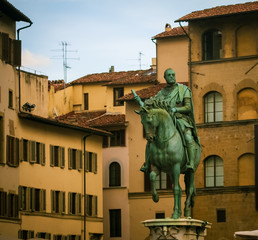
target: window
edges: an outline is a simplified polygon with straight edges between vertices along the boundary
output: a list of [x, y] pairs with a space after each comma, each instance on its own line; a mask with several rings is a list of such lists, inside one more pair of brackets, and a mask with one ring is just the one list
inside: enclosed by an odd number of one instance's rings
[[220, 31], [216, 30], [209, 30], [205, 32], [204, 33], [202, 37], [202, 47], [203, 55], [202, 53], [203, 59], [204, 60], [208, 60], [219, 59], [221, 54], [220, 55], [222, 48], [222, 34]]
[[113, 210], [109, 210], [110, 224], [110, 237], [121, 237], [121, 209], [111, 209]]
[[163, 212], [158, 212], [160, 213], [156, 213], [155, 216], [156, 219], [164, 219], [165, 217], [165, 213]]
[[46, 210], [46, 190], [44, 189], [33, 188], [24, 186], [19, 186], [19, 209], [22, 210], [30, 211], [45, 212]]
[[[161, 190], [172, 189], [172, 184], [169, 175], [163, 172], [161, 172], [159, 176], [156, 177], [156, 182], [155, 180], [156, 188], [157, 190]], [[144, 176], [144, 185], [145, 191], [151, 191], [151, 185], [149, 173], [145, 173]]]
[[119, 101], [118, 99], [124, 96], [124, 88], [114, 88], [113, 90], [113, 94], [114, 106], [123, 106], [124, 104], [124, 102], [123, 101]]
[[90, 172], [97, 173], [97, 154], [95, 153], [86, 151], [86, 171]]
[[121, 186], [121, 168], [119, 164], [120, 163], [114, 162], [112, 162], [109, 167], [109, 186]]
[[89, 110], [89, 94], [88, 93], [84, 93], [84, 110]]
[[9, 193], [8, 196], [8, 217], [17, 218], [18, 218], [18, 196], [17, 194]]
[[14, 137], [10, 136], [7, 135], [6, 148], [6, 157], [8, 166], [14, 167], [18, 167], [19, 165], [19, 139]]
[[205, 186], [208, 187], [217, 187], [224, 186], [224, 180], [223, 165], [223, 161], [220, 157], [216, 156], [209, 156], [205, 161]]
[[255, 185], [255, 155], [251, 153], [247, 153], [240, 156], [240, 158], [238, 160], [238, 176], [239, 186], [242, 186]]
[[206, 123], [213, 122], [223, 121], [223, 99], [221, 94], [217, 92], [208, 92], [204, 97], [204, 108], [205, 114], [204, 112], [205, 117], [205, 121]]
[[244, 88], [246, 89], [242, 89], [237, 95], [237, 104], [238, 116], [238, 120], [251, 119], [257, 119], [258, 117], [258, 110], [257, 112], [258, 106], [258, 95], [256, 91], [254, 89], [250, 88]]
[[0, 55], [2, 60], [5, 62], [14, 66], [20, 66], [21, 64], [21, 42], [20, 40], [16, 40], [10, 39], [8, 34], [4, 33], [0, 33], [0, 40], [2, 43], [2, 48], [0, 49], [1, 53]]
[[68, 209], [69, 214], [71, 214], [80, 215], [81, 213], [81, 194], [79, 193], [75, 193], [69, 192], [68, 195], [69, 208]]
[[68, 235], [68, 240], [81, 240], [81, 235]]
[[7, 192], [1, 191], [0, 192], [0, 216], [6, 217], [7, 215]]
[[81, 150], [69, 148], [68, 151], [68, 168], [71, 169], [81, 170], [82, 168], [82, 152]]
[[59, 167], [64, 168], [65, 166], [65, 160], [64, 147], [57, 146], [51, 145], [50, 145], [50, 166], [55, 167]]
[[[0, 164], [4, 164], [5, 163], [4, 160], [4, 135], [5, 137], [4, 132], [4, 123], [3, 118], [0, 113]], [[0, 94], [0, 103], [1, 101], [1, 93]], [[0, 92], [1, 92], [1, 88], [0, 87]]]
[[36, 238], [41, 239], [47, 239], [51, 240], [51, 234], [49, 233], [43, 232], [39, 232], [36, 234]]
[[13, 91], [11, 90], [9, 90], [8, 99], [8, 107], [12, 109], [13, 107]]
[[59, 191], [51, 190], [51, 203], [52, 209], [51, 207], [52, 213], [65, 213], [65, 192]]
[[97, 215], [98, 207], [97, 209], [98, 204], [98, 200], [97, 196], [93, 195], [86, 195], [86, 212], [87, 216], [97, 217]]
[[23, 240], [32, 239], [34, 238], [34, 231], [28, 230], [19, 230], [18, 233], [18, 238]]
[[21, 139], [20, 142], [20, 161], [27, 161], [31, 163], [42, 164], [40, 165], [45, 165], [45, 144], [43, 143], [38, 142], [25, 139]]
[[113, 134], [110, 138], [110, 146], [125, 146], [125, 130], [121, 130], [117, 131], [111, 131], [112, 135]]
[[224, 209], [217, 209], [217, 222], [226, 222], [226, 210]]
[[236, 38], [237, 52], [237, 56], [239, 57], [241, 56], [256, 55], [256, 46], [257, 42], [256, 37], [255, 28], [251, 26], [245, 25], [239, 28], [236, 33]]

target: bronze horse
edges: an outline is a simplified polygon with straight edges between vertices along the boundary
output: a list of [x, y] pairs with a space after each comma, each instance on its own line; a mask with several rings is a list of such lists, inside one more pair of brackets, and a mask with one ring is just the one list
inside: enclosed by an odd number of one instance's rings
[[143, 102], [139, 102], [140, 106], [140, 111], [136, 111], [141, 117], [141, 123], [143, 124], [146, 134], [147, 143], [146, 154], [151, 164], [150, 181], [151, 181], [152, 197], [154, 202], [158, 202], [159, 198], [155, 184], [156, 175], [157, 177], [161, 171], [169, 174], [174, 187], [174, 207], [172, 217], [173, 219], [177, 219], [181, 217], [181, 202], [182, 190], [179, 183], [180, 174], [184, 174], [186, 197], [184, 212], [184, 217], [190, 217], [190, 207], [193, 207], [194, 203], [194, 198], [196, 191], [194, 183], [194, 175], [200, 160], [201, 150], [200, 146], [196, 143], [196, 157], [194, 163], [194, 170], [186, 170], [186, 155], [181, 137], [176, 127], [176, 119], [174, 115], [169, 114], [167, 110], [159, 107], [146, 107]]

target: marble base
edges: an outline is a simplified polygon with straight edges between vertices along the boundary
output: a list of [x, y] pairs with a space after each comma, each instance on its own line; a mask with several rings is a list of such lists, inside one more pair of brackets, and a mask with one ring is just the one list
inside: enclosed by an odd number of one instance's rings
[[200, 220], [184, 218], [177, 219], [167, 218], [165, 219], [154, 219], [146, 220], [142, 222], [144, 226], [149, 228], [150, 230], [150, 240], [176, 239], [179, 240], [204, 240], [206, 235], [207, 235], [207, 228], [211, 228], [211, 223], [208, 223]]

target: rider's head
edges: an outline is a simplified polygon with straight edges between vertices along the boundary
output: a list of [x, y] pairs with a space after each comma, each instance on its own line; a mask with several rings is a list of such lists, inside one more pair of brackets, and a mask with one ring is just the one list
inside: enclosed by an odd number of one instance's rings
[[176, 83], [175, 74], [174, 70], [170, 68], [166, 69], [164, 73], [164, 77], [168, 85], [172, 85]]

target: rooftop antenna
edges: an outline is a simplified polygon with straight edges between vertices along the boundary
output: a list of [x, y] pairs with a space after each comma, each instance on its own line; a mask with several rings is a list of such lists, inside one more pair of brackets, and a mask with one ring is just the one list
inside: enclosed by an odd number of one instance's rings
[[[142, 65], [142, 56], [144, 55], [140, 50], [138, 59], [126, 59], [129, 60], [135, 60], [133, 61], [138, 60], [139, 64], [139, 68], [141, 71]], [[134, 65], [133, 65], [131, 66], [136, 66]]]
[[62, 56], [56, 56], [51, 59], [61, 59], [62, 57], [63, 63], [64, 80], [64, 84], [67, 83], [68, 79], [67, 81], [67, 69], [72, 67], [68, 66], [67, 59], [76, 60], [81, 60], [78, 58], [68, 58], [67, 56], [67, 52], [76, 52], [76, 53], [79, 51], [75, 50], [67, 50], [67, 46], [71, 45], [65, 41], [61, 41], [62, 49], [56, 49], [51, 51], [56, 51], [60, 52], [60, 51], [62, 52]]

